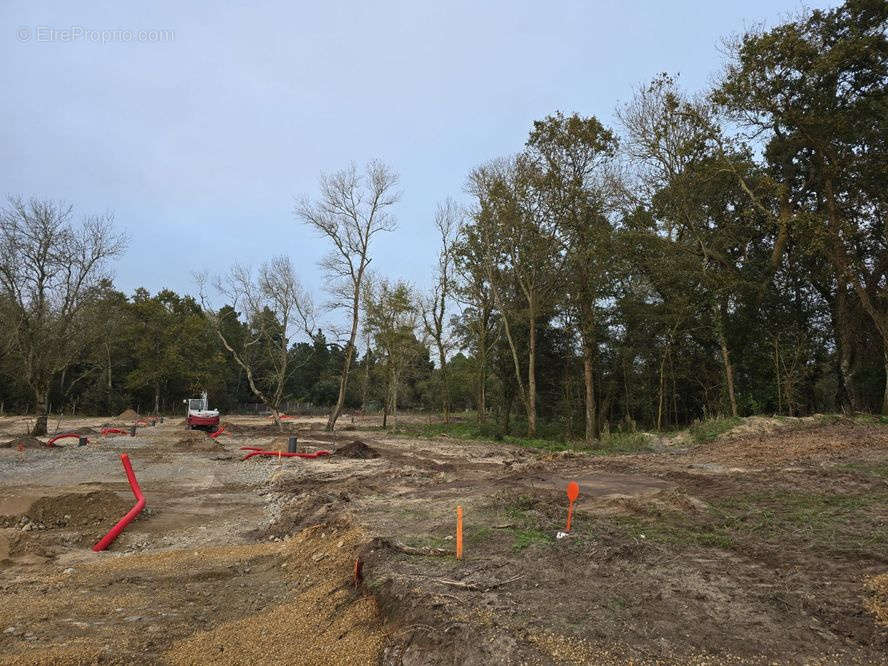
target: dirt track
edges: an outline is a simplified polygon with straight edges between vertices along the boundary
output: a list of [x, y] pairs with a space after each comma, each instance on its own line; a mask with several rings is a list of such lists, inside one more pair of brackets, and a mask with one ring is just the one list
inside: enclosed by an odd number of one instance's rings
[[[259, 419], [236, 419], [220, 446], [187, 437], [178, 421], [140, 429], [136, 437], [92, 437], [89, 446], [49, 450], [0, 449], [0, 528], [0, 619], [0, 663], [233, 663], [464, 663], [787, 662], [888, 663], [888, 629], [876, 624], [873, 577], [888, 572], [888, 428], [846, 422], [728, 438], [703, 447], [623, 456], [555, 455], [495, 444], [379, 437], [379, 432], [352, 430], [329, 437], [306, 422], [292, 424], [306, 450], [342, 446], [358, 438], [380, 454], [379, 458], [253, 459], [241, 463], [238, 446], [286, 447], [285, 439]], [[88, 548], [133, 502], [117, 455], [128, 451], [150, 507], [104, 554]], [[582, 491], [570, 537], [555, 538], [565, 519], [564, 484], [577, 479]], [[465, 559], [458, 563], [452, 556], [455, 505], [465, 509]], [[21, 422], [0, 419], [0, 440], [21, 434]], [[84, 419], [64, 425], [97, 428], [102, 419]], [[363, 575], [355, 586], [355, 559]]]

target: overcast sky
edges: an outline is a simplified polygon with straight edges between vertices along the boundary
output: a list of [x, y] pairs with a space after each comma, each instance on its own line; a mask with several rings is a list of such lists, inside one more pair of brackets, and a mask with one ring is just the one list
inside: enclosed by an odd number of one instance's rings
[[318, 173], [379, 157], [400, 172], [403, 196], [395, 212], [401, 230], [378, 239], [374, 270], [428, 286], [437, 242], [433, 230], [434, 203], [450, 195], [461, 199], [467, 173], [479, 163], [520, 149], [533, 121], [557, 110], [596, 116], [613, 125], [615, 106], [659, 72], [677, 73], [684, 88], [699, 91], [721, 70], [720, 38], [764, 22], [770, 26], [803, 6], [791, 0], [520, 2], [225, 2], [43, 2], [4, 0], [0, 8], [0, 146], [0, 193], [68, 200], [82, 213], [112, 211], [130, 239], [129, 251], [116, 266], [116, 284], [129, 294], [137, 287], [194, 292], [193, 270], [223, 270], [235, 260], [255, 264], [281, 251], [293, 257], [307, 286], [317, 291], [322, 283], [315, 264], [326, 246], [292, 216], [294, 196], [316, 193]]

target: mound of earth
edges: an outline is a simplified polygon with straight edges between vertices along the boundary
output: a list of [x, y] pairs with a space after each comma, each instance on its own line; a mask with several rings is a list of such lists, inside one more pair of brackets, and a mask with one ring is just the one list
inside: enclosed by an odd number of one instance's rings
[[132, 421], [140, 418], [140, 415], [132, 409], [127, 409], [115, 418], [125, 421]]
[[187, 433], [175, 443], [175, 448], [180, 449], [186, 449], [194, 451], [217, 451], [221, 449], [221, 445], [203, 431], [195, 430], [185, 432]]
[[875, 617], [877, 622], [883, 626], [888, 627], [888, 573], [868, 579], [866, 587], [871, 593], [870, 597], [865, 603], [866, 607]]
[[[224, 428], [226, 432], [233, 434], [241, 434], [249, 436], [277, 435], [281, 434], [282, 430], [273, 424], [254, 425], [240, 424], [224, 421], [220, 425]], [[290, 423], [282, 421], [283, 432], [288, 432], [292, 429]]]
[[84, 426], [68, 431], [74, 433], [81, 435], [96, 435], [100, 432], [88, 426]]
[[105, 524], [112, 525], [131, 508], [134, 502], [133, 498], [124, 499], [110, 490], [99, 490], [85, 493], [70, 493], [57, 496], [42, 497], [34, 502], [24, 515], [33, 522], [41, 523], [49, 527], [86, 527]]
[[706, 503], [699, 499], [681, 492], [675, 489], [664, 489], [653, 493], [636, 496], [623, 495], [606, 498], [601, 502], [601, 508], [607, 513], [624, 513], [647, 516], [659, 516], [671, 513], [698, 513], [707, 509]]
[[350, 497], [344, 492], [328, 492], [304, 491], [283, 506], [280, 517], [262, 530], [257, 530], [254, 535], [266, 539], [271, 536], [279, 538], [283, 538], [297, 533], [306, 528], [316, 525], [345, 524], [348, 519], [345, 513]]
[[336, 449], [335, 454], [339, 456], [356, 459], [374, 459], [380, 457], [380, 453], [360, 440], [355, 440], [350, 443]]
[[25, 436], [13, 439], [6, 442], [0, 443], [0, 448], [16, 448], [20, 445], [27, 449], [37, 449], [52, 448], [47, 446], [46, 443], [32, 436]]
[[720, 439], [695, 449], [689, 458], [701, 462], [741, 465], [755, 465], [782, 464], [793, 461], [814, 460], [837, 458], [866, 449], [875, 450], [888, 450], [888, 431], [885, 427], [863, 424], [847, 419], [837, 423], [806, 428], [782, 429], [766, 435], [732, 437], [726, 440]]

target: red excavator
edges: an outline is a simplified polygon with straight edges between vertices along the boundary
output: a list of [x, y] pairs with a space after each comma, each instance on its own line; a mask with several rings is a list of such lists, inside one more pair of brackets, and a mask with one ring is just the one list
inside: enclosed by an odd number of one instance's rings
[[192, 399], [184, 399], [183, 401], [187, 406], [186, 424], [191, 429], [197, 429], [211, 431], [217, 430], [220, 422], [220, 414], [218, 410], [210, 410], [208, 407], [208, 400], [207, 393], [203, 391], [200, 398]]

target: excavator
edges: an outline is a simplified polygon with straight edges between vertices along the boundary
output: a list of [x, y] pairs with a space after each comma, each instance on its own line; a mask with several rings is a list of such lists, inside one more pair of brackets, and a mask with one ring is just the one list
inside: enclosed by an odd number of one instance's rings
[[213, 410], [209, 409], [207, 391], [203, 391], [200, 398], [183, 399], [183, 403], [187, 405], [186, 425], [191, 429], [196, 429], [210, 431], [214, 431], [218, 429], [220, 421], [220, 414], [218, 410]]

